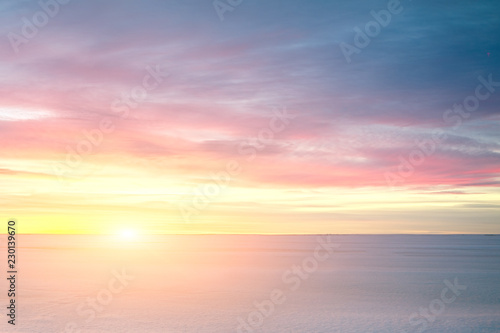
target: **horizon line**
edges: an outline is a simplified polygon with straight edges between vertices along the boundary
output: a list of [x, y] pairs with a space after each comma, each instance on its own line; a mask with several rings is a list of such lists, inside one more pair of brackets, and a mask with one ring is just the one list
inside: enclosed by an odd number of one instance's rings
[[[384, 236], [411, 235], [420, 236], [427, 235], [431, 236], [436, 235], [473, 235], [496, 236], [500, 236], [500, 233], [137, 233], [141, 236], [158, 236], [162, 235], [181, 236], [217, 235], [232, 236], [304, 236], [339, 235], [373, 235]], [[116, 236], [116, 233], [16, 233], [17, 236], [22, 235], [73, 235]], [[8, 235], [8, 233], [0, 233], [2, 235]]]

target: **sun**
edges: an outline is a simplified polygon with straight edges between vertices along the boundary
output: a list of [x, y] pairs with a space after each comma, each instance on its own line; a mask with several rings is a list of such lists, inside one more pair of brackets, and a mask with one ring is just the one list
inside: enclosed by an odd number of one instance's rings
[[135, 230], [131, 229], [124, 229], [120, 231], [120, 235], [122, 239], [128, 240], [132, 240], [136, 238], [137, 238], [137, 233]]

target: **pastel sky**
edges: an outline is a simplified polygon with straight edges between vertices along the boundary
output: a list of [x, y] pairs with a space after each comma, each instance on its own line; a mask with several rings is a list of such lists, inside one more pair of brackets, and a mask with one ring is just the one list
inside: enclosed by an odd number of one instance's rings
[[[17, 219], [21, 233], [114, 233], [127, 228], [144, 233], [500, 233], [500, 6], [497, 1], [318, 1], [295, 0], [281, 1], [248, 0], [217, 3], [219, 14], [211, 0], [83, 1], [75, 0], [63, 5], [47, 0], [46, 15], [38, 1], [5, 0], [0, 3], [0, 145], [0, 217]], [[392, 15], [382, 24], [368, 24], [368, 35], [356, 33], [374, 19], [371, 10]]]

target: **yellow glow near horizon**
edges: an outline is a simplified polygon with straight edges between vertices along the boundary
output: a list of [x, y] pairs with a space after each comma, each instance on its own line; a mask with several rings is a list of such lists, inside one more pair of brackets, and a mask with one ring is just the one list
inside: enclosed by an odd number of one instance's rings
[[123, 229], [120, 231], [120, 235], [121, 239], [126, 240], [133, 240], [137, 238], [138, 236], [138, 234], [136, 230], [132, 229]]
[[[7, 188], [20, 190], [9, 198], [3, 199], [8, 208], [8, 217], [17, 219], [20, 234], [92, 234], [113, 235], [118, 243], [135, 243], [152, 234], [284, 234], [359, 233], [498, 233], [498, 213], [494, 208], [500, 197], [497, 188], [471, 188], [462, 194], [453, 193], [428, 194], [419, 190], [382, 191], [378, 188], [347, 189], [337, 188], [291, 190], [285, 189], [231, 187], [226, 194], [214, 197], [205, 208], [196, 210], [193, 205], [193, 196], [175, 194], [180, 191], [178, 187], [161, 184], [155, 187], [148, 185], [133, 192], [137, 185], [125, 182], [118, 187], [115, 181], [103, 178], [99, 185], [93, 177], [65, 190], [49, 186], [49, 180], [31, 179], [26, 184], [37, 182], [47, 185], [44, 191], [25, 193], [15, 186], [16, 176], [2, 184]], [[181, 203], [194, 212], [186, 221], [180, 208]], [[472, 229], [465, 219], [475, 219], [479, 221]]]

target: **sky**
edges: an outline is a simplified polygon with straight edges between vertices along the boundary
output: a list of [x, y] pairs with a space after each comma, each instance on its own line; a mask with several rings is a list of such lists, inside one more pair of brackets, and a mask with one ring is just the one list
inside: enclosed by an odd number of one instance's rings
[[497, 1], [303, 1], [224, 0], [126, 1], [17, 1], [5, 0], [0, 3], [0, 196], [2, 220], [17, 219], [20, 233], [114, 233], [130, 230], [139, 233], [261, 233], [265, 234], [364, 233], [500, 233], [500, 42], [500, 6]]

